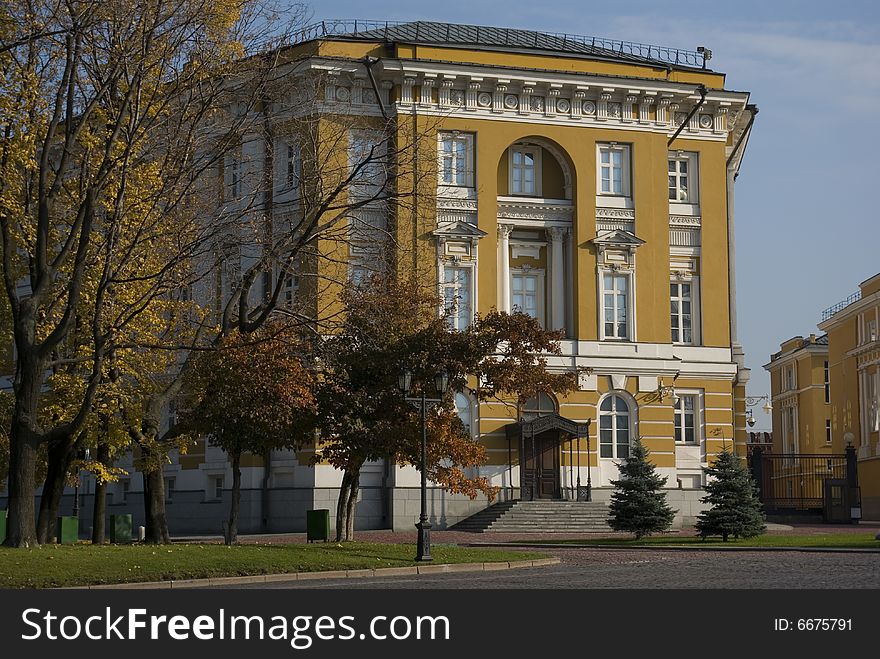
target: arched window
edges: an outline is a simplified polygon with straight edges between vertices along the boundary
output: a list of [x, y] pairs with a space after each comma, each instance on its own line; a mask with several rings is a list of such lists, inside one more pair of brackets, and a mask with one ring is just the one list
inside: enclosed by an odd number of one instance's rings
[[630, 442], [630, 412], [628, 404], [622, 396], [616, 395], [609, 395], [602, 401], [599, 412], [600, 430], [600, 458], [614, 458], [623, 459], [628, 457]]
[[546, 393], [540, 392], [537, 397], [533, 397], [527, 400], [522, 411], [522, 415], [525, 420], [530, 420], [538, 417], [556, 413], [556, 404], [552, 397]]
[[467, 393], [461, 392], [456, 392], [454, 399], [455, 406], [457, 414], [465, 427], [469, 435], [473, 436], [473, 407], [471, 398]]

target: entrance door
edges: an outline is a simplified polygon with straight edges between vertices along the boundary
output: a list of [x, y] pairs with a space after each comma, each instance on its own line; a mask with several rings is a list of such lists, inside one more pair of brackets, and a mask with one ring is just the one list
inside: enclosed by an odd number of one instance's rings
[[535, 498], [546, 499], [559, 499], [560, 489], [559, 473], [560, 469], [559, 456], [559, 443], [558, 432], [550, 431], [535, 436], [533, 450], [531, 438], [525, 438], [522, 444], [524, 453], [521, 457], [520, 465], [524, 465], [522, 488], [522, 497], [526, 499], [530, 498], [533, 479], [537, 478], [535, 485]]

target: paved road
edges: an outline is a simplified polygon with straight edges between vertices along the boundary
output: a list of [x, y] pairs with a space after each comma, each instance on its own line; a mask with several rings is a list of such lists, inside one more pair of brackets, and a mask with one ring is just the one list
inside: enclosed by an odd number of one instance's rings
[[414, 589], [437, 588], [463, 589], [545, 588], [560, 589], [618, 588], [880, 588], [880, 554], [782, 552], [665, 551], [565, 549], [552, 551], [564, 561], [556, 566], [478, 573], [453, 573], [433, 575], [288, 582], [233, 586], [237, 588], [261, 588], [380, 589], [395, 588]]

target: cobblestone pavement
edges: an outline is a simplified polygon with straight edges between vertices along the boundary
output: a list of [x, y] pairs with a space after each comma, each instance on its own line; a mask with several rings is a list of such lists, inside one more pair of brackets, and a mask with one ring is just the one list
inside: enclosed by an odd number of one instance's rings
[[877, 554], [796, 552], [654, 551], [609, 549], [555, 549], [547, 551], [563, 559], [557, 566], [475, 573], [454, 573], [431, 575], [271, 583], [236, 586], [261, 588], [426, 589], [430, 588], [463, 589], [549, 588], [553, 589], [626, 588], [771, 588], [809, 588], [822, 589], [845, 588], [880, 588], [880, 573]]

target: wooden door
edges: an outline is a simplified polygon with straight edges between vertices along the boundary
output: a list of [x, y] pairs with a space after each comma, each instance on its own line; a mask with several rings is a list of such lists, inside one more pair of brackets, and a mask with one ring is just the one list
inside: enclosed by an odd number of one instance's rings
[[535, 479], [535, 498], [546, 499], [555, 499], [559, 497], [560, 489], [559, 473], [560, 469], [558, 436], [557, 432], [548, 431], [534, 437], [534, 451], [530, 437], [523, 442], [523, 447], [525, 455], [521, 456], [521, 463], [524, 467], [523, 471], [522, 494], [523, 498], [530, 498], [533, 479]]

